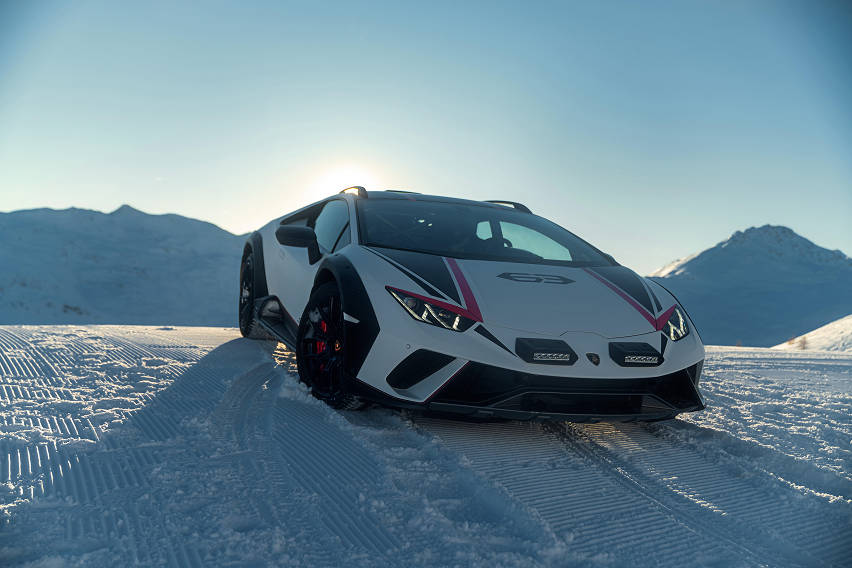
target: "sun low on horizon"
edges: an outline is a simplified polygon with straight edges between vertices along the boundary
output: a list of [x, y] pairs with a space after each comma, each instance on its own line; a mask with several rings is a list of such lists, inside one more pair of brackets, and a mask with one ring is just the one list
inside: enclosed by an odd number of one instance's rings
[[383, 178], [375, 167], [353, 162], [332, 165], [308, 180], [301, 195], [307, 204], [324, 198], [353, 186], [362, 186], [369, 190], [382, 189]]

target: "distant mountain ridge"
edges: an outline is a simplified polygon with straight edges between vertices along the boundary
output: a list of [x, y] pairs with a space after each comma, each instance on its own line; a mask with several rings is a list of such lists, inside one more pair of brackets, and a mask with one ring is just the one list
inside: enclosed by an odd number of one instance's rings
[[786, 227], [766, 225], [736, 232], [729, 238], [706, 250], [670, 264], [649, 275], [672, 291], [686, 307], [706, 343], [728, 345], [772, 346], [808, 332], [852, 312], [852, 259], [839, 250], [831, 250], [820, 247]]
[[73, 208], [61, 210], [39, 209], [0, 213], [0, 323], [45, 324], [90, 323], [236, 326], [236, 303], [240, 257], [244, 239], [209, 223], [173, 214], [151, 215], [124, 205], [110, 213]]
[[[125, 205], [108, 214], [84, 209], [35, 209], [0, 214], [0, 324], [84, 324], [88, 323], [235, 326], [239, 263], [245, 237], [234, 235], [212, 224], [174, 214], [151, 215]], [[650, 275], [673, 292], [686, 307], [706, 344], [774, 346], [852, 313], [852, 260], [843, 253], [820, 247], [785, 227], [767, 225], [738, 232], [715, 246], [664, 267]]]

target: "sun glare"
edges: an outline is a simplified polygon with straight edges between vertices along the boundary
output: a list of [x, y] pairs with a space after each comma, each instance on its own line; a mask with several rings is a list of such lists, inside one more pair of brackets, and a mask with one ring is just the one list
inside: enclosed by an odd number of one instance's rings
[[369, 189], [379, 189], [379, 179], [370, 169], [358, 164], [342, 164], [327, 170], [313, 180], [307, 188], [312, 201], [320, 199], [349, 187], [359, 185]]

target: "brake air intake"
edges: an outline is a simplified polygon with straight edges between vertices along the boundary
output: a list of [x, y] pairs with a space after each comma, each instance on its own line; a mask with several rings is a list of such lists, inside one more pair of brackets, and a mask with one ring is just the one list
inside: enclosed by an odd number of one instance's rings
[[454, 357], [424, 349], [419, 349], [400, 362], [387, 377], [388, 384], [395, 389], [408, 389], [443, 368], [455, 359]]

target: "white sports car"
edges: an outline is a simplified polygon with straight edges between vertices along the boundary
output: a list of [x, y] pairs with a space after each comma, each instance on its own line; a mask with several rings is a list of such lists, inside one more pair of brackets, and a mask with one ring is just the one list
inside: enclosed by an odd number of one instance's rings
[[658, 283], [644, 279], [572, 233], [513, 202], [483, 202], [392, 191], [369, 191], [355, 187], [269, 222], [248, 238], [242, 257], [238, 321], [244, 337], [277, 339], [296, 352], [299, 375], [316, 396], [336, 408], [356, 408], [367, 402], [482, 417], [588, 420], [658, 420], [705, 408], [698, 388], [705, 350], [690, 318], [675, 297]]

